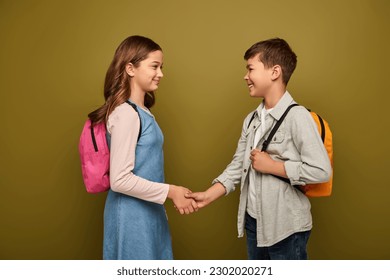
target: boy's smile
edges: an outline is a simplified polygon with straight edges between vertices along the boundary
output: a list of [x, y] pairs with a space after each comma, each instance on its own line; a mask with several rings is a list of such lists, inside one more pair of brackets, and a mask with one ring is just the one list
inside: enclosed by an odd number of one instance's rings
[[247, 65], [246, 67], [248, 71], [244, 78], [246, 80], [249, 90], [250, 96], [255, 97], [265, 97], [269, 90], [272, 83], [272, 68], [265, 68], [264, 64], [259, 60], [259, 53], [257, 55], [247, 60]]

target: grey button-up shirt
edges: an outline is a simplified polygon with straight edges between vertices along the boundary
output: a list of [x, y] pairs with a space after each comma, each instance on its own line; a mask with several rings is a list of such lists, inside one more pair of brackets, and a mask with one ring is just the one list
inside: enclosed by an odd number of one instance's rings
[[255, 185], [256, 192], [257, 222], [257, 246], [271, 246], [296, 232], [306, 231], [312, 229], [311, 204], [307, 197], [291, 185], [304, 185], [308, 183], [317, 183], [329, 181], [332, 170], [328, 156], [321, 139], [316, 125], [312, 117], [306, 108], [299, 106], [292, 108], [275, 134], [268, 147], [267, 151], [274, 160], [283, 161], [287, 175], [291, 184], [287, 183], [268, 174], [256, 173], [254, 182], [249, 182], [250, 156], [251, 150], [255, 148], [261, 149], [262, 144], [267, 137], [275, 123], [279, 119], [290, 104], [296, 103], [287, 90], [278, 103], [265, 119], [265, 133], [260, 139], [256, 147], [252, 147], [256, 130], [261, 123], [259, 111], [247, 129], [249, 122], [255, 111], [261, 110], [261, 107], [252, 112], [245, 118], [240, 139], [233, 159], [220, 176], [215, 179], [213, 183], [220, 182], [226, 189], [227, 194], [235, 190], [235, 185], [240, 185], [241, 190], [238, 214], [238, 237], [244, 236], [245, 218], [249, 183]]

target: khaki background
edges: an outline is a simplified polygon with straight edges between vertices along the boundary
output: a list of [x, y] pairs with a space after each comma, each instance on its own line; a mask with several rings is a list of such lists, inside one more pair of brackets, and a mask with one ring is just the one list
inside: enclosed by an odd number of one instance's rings
[[[298, 102], [314, 110], [328, 120], [334, 133], [335, 167], [334, 192], [331, 198], [312, 199], [314, 227], [309, 244], [309, 254], [311, 259], [390, 259], [389, 154], [388, 141], [389, 135], [388, 100], [390, 3], [386, 0], [331, 1], [221, 1], [73, 1], [22, 1], [0, 0], [0, 91], [1, 95], [0, 172], [0, 259], [100, 259], [102, 243], [102, 216], [106, 194], [92, 195], [86, 193], [82, 181], [77, 148], [79, 135], [87, 114], [103, 102], [102, 92], [104, 76], [116, 48], [125, 37], [135, 34], [149, 36], [164, 48], [165, 75], [157, 95], [157, 105], [152, 109], [165, 134], [166, 182], [184, 185], [195, 191], [204, 190], [230, 161], [235, 150], [243, 119], [260, 101], [249, 97], [243, 78], [245, 71], [244, 51], [255, 42], [277, 36], [286, 39], [298, 55], [298, 66], [288, 88]], [[174, 210], [170, 201], [166, 204], [173, 240], [175, 259], [246, 259], [245, 239], [236, 239], [236, 216], [239, 190], [193, 216], [180, 216]]]

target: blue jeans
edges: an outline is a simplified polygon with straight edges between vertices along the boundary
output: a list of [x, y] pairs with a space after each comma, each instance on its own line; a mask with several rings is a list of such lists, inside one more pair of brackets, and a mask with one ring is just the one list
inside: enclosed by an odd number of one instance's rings
[[308, 231], [295, 233], [275, 244], [271, 246], [267, 247], [257, 247], [257, 242], [256, 227], [257, 221], [246, 212], [245, 225], [247, 241], [247, 247], [248, 259], [253, 260], [307, 260], [307, 252], [306, 247], [311, 231]]

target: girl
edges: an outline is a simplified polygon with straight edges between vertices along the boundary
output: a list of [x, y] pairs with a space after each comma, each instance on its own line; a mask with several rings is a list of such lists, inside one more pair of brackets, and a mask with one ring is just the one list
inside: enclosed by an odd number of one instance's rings
[[[179, 186], [164, 184], [163, 135], [154, 117], [149, 110], [155, 102], [154, 92], [157, 88], [162, 77], [163, 55], [161, 47], [150, 39], [140, 36], [130, 36], [120, 44], [108, 69], [105, 80], [104, 90], [105, 104], [88, 115], [93, 123], [105, 122], [107, 129], [107, 138], [110, 148], [110, 189], [107, 196], [104, 213], [104, 236], [103, 259], [173, 259], [170, 233], [165, 210], [163, 204], [168, 196], [172, 200], [177, 210], [182, 214], [192, 213], [197, 206], [193, 199], [185, 199], [184, 194], [190, 190]], [[137, 111], [132, 108], [126, 101], [136, 105]]]

